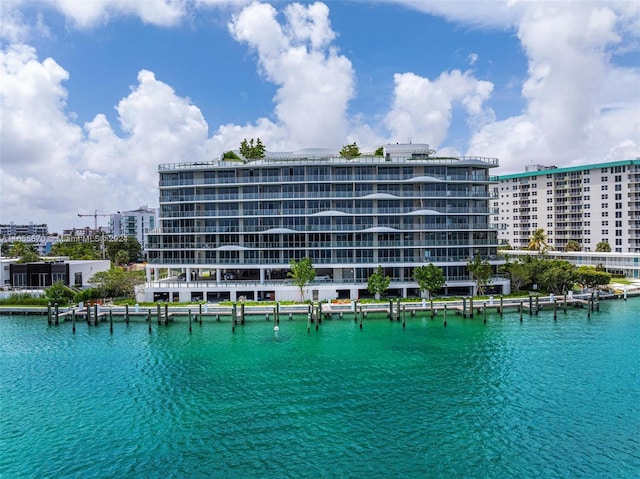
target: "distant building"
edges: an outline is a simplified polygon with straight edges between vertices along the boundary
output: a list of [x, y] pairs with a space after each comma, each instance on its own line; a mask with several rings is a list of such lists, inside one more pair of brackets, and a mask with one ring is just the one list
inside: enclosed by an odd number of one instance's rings
[[116, 237], [125, 236], [136, 238], [140, 244], [143, 251], [145, 251], [148, 243], [147, 238], [148, 232], [157, 227], [157, 209], [150, 208], [146, 206], [142, 206], [135, 210], [124, 211], [111, 215], [110, 222], [110, 226], [111, 234]]
[[26, 236], [31, 235], [48, 236], [48, 224], [35, 224], [31, 222], [28, 224], [16, 224], [11, 222], [8, 224], [0, 224], [0, 236]]
[[577, 241], [584, 251], [594, 251], [598, 242], [607, 242], [614, 253], [640, 253], [640, 159], [561, 168], [532, 165], [523, 173], [497, 176], [498, 184], [494, 186], [495, 197], [491, 204], [497, 212], [490, 217], [498, 232], [498, 240], [503, 244], [509, 243], [515, 249], [525, 249], [533, 232], [540, 228], [545, 230], [549, 245], [553, 250], [564, 251], [569, 241]]
[[34, 245], [39, 255], [45, 255], [50, 251], [51, 247], [57, 240], [55, 236], [48, 234], [48, 224], [37, 224], [31, 223], [27, 224], [18, 224], [11, 223], [0, 225], [0, 243], [11, 245], [17, 242]]
[[[400, 297], [421, 295], [412, 273], [416, 267], [432, 263], [441, 268], [446, 279], [442, 294], [467, 295], [474, 291], [475, 284], [467, 269], [468, 260], [475, 257], [487, 258], [495, 269], [502, 261], [497, 255], [496, 232], [489, 223], [492, 182], [488, 171], [498, 166], [498, 159], [471, 157], [439, 157], [425, 144], [396, 144], [384, 146], [382, 156], [367, 155], [351, 158], [343, 158], [335, 151], [314, 149], [268, 155], [263, 159], [240, 162], [218, 160], [209, 162], [165, 164], [159, 166], [160, 208], [158, 224], [148, 243], [147, 284], [141, 299], [179, 301], [231, 299], [299, 299], [300, 293], [287, 277], [291, 260], [311, 259], [318, 275], [309, 288], [309, 299], [320, 300], [335, 298], [356, 299], [367, 295], [368, 278], [380, 265], [392, 281], [387, 294]], [[491, 291], [509, 293], [509, 281], [497, 276], [491, 282]]]

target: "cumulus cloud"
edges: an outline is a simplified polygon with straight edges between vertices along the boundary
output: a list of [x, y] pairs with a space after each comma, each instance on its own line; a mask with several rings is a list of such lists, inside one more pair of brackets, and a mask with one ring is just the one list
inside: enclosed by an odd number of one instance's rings
[[622, 11], [616, 9], [614, 3], [608, 6], [590, 3], [576, 4], [539, 2], [530, 4], [518, 24], [518, 36], [529, 60], [528, 77], [522, 86], [522, 96], [528, 101], [524, 114], [483, 126], [473, 137], [470, 146], [470, 153], [499, 156], [504, 171], [521, 171], [525, 163], [555, 163], [566, 164], [636, 157], [640, 151], [638, 124], [640, 120], [640, 69], [620, 68], [611, 63], [611, 51], [621, 42], [620, 29], [625, 19]]
[[116, 108], [120, 129], [125, 133], [119, 137], [103, 114], [98, 115], [82, 129], [71, 121], [66, 111], [67, 92], [63, 84], [70, 75], [52, 59], [38, 60], [33, 48], [23, 45], [13, 45], [0, 55], [3, 113], [1, 135], [1, 157], [2, 221], [28, 221], [36, 217], [42, 217], [52, 224], [68, 225], [81, 207], [89, 214], [96, 209], [107, 212], [115, 211], [128, 204], [132, 208], [140, 205], [157, 203], [157, 167], [159, 163], [209, 160], [213, 154], [209, 149], [208, 127], [199, 109], [186, 98], [178, 97], [172, 88], [155, 78], [153, 72], [141, 71], [131, 93], [120, 101]]
[[89, 1], [67, 0], [46, 0], [64, 14], [74, 25], [80, 28], [88, 28], [107, 21], [113, 17], [127, 15], [136, 16], [146, 23], [161, 26], [172, 26], [179, 22], [185, 13], [185, 2], [178, 2], [167, 0], [124, 1], [120, 0], [93, 0]]
[[491, 111], [485, 111], [484, 103], [489, 97], [493, 88], [492, 83], [475, 79], [470, 74], [456, 70], [449, 72], [444, 72], [434, 81], [410, 73], [398, 74], [394, 75], [395, 86], [393, 104], [391, 109], [386, 118], [386, 124], [396, 138], [417, 138], [428, 143], [434, 147], [438, 147], [445, 139], [451, 122], [453, 105], [457, 101], [471, 117], [478, 118], [484, 115], [491, 115]]
[[265, 78], [279, 87], [274, 99], [277, 128], [270, 122], [265, 122], [269, 127], [269, 144], [286, 148], [296, 148], [312, 146], [338, 146], [343, 144], [348, 128], [346, 113], [348, 103], [354, 96], [354, 73], [350, 61], [330, 45], [335, 36], [330, 24], [328, 7], [321, 3], [315, 3], [306, 7], [299, 4], [288, 5], [284, 10], [284, 24], [280, 24], [276, 18], [277, 12], [271, 5], [255, 3], [240, 11], [229, 25], [229, 30], [238, 41], [247, 43], [257, 54], [259, 67]]

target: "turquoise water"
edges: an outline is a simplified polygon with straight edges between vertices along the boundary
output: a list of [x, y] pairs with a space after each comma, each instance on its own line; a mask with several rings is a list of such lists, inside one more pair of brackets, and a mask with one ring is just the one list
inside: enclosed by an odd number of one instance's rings
[[307, 335], [306, 320], [282, 321], [276, 336], [271, 322], [255, 319], [231, 332], [231, 323], [204, 322], [189, 333], [186, 318], [149, 331], [145, 323], [115, 323], [112, 335], [106, 322], [96, 327], [79, 322], [74, 336], [70, 323], [49, 327], [44, 317], [0, 316], [0, 478], [197, 478], [306, 477], [525, 478], [640, 478], [640, 300], [601, 302], [601, 310], [587, 319], [586, 309], [570, 310], [555, 322], [550, 311], [520, 319], [515, 312], [470, 320], [450, 315], [446, 329], [440, 317], [433, 321], [426, 317], [407, 318], [407, 325], [382, 319], [366, 319], [362, 330], [350, 319], [326, 321]]

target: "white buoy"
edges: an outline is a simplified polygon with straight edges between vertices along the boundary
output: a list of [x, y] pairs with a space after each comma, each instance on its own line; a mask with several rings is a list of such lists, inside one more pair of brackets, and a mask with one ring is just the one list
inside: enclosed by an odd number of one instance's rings
[[275, 326], [274, 327], [274, 331], [277, 332], [279, 331], [279, 326], [277, 325]]

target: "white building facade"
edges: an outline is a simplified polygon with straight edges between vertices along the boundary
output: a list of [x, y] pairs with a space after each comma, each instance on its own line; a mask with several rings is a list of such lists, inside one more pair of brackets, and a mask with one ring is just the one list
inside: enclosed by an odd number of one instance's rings
[[145, 251], [147, 246], [147, 236], [149, 231], [155, 229], [157, 225], [157, 218], [158, 214], [157, 209], [151, 208], [147, 206], [142, 206], [135, 210], [118, 212], [117, 214], [112, 214], [110, 218], [110, 226], [111, 234], [115, 237], [127, 236], [136, 238], [140, 244], [143, 251]]
[[[412, 273], [415, 267], [432, 263], [442, 268], [447, 282], [443, 294], [472, 294], [475, 285], [467, 269], [467, 261], [478, 256], [488, 259], [495, 267], [502, 262], [496, 254], [497, 240], [495, 231], [489, 223], [492, 186], [489, 170], [498, 166], [498, 160], [489, 158], [436, 158], [426, 144], [386, 145], [382, 156], [366, 155], [349, 159], [327, 150], [305, 150], [293, 153], [272, 154], [260, 160], [240, 162], [222, 161], [159, 165], [160, 197], [159, 228], [149, 236], [147, 272], [148, 282], [140, 299], [178, 301], [239, 299], [268, 300], [300, 300], [300, 292], [287, 278], [291, 260], [311, 259], [318, 276], [309, 286], [305, 299], [356, 299], [367, 295], [368, 278], [380, 265], [391, 279], [388, 295], [404, 297], [421, 295]], [[494, 291], [508, 293], [508, 281], [496, 277], [492, 285]]]
[[497, 226], [499, 242], [503, 244], [507, 243], [516, 249], [526, 248], [533, 232], [539, 228], [544, 229], [551, 249], [563, 251], [569, 241], [576, 241], [584, 251], [594, 251], [598, 242], [607, 242], [614, 253], [640, 253], [640, 159], [621, 161], [563, 168], [537, 166], [529, 167], [525, 173], [497, 176], [498, 184], [494, 187], [497, 198], [491, 203], [499, 212], [492, 216], [492, 222]]

